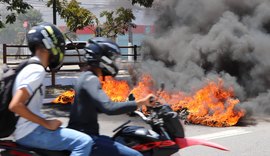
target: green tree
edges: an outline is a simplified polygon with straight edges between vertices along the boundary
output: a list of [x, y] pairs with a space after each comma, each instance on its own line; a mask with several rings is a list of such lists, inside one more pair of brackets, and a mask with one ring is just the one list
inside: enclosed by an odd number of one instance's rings
[[[135, 20], [135, 17], [131, 9], [126, 9], [122, 7], [114, 11], [103, 11], [100, 15], [100, 17], [105, 17], [106, 19], [106, 20], [101, 26], [102, 31], [101, 32], [101, 36], [105, 36], [110, 38], [114, 38], [119, 34], [123, 35], [127, 32], [129, 27], [133, 27], [137, 26], [133, 23], [132, 24], [132, 20]], [[99, 27], [99, 24], [98, 25]]]
[[0, 4], [3, 4], [6, 9], [9, 13], [3, 16], [4, 15], [0, 14], [1, 17], [0, 22], [0, 28], [3, 28], [5, 25], [6, 24], [14, 23], [16, 20], [17, 13], [18, 14], [23, 14], [27, 12], [27, 10], [31, 9], [32, 7], [31, 5], [25, 2], [22, 1], [24, 0], [0, 0]]
[[152, 7], [152, 5], [154, 1], [155, 0], [132, 0], [132, 5], [136, 4], [137, 3], [142, 6], [147, 7], [147, 8]]
[[[76, 0], [72, 0], [69, 2], [66, 0], [56, 0], [56, 9], [59, 14], [67, 23], [67, 25], [70, 30], [75, 32], [77, 29], [81, 29], [85, 27], [87, 27], [93, 31], [95, 32], [94, 27], [96, 26], [100, 28], [102, 30], [100, 35], [108, 37], [115, 38], [117, 34], [124, 34], [128, 30], [129, 26], [136, 27], [134, 26], [136, 25], [131, 22], [136, 18], [133, 14], [131, 9], [126, 9], [122, 7], [114, 11], [103, 11], [100, 15], [101, 19], [103, 17], [107, 19], [105, 19], [105, 23], [101, 23], [98, 19], [93, 13], [86, 9], [82, 7], [80, 7], [80, 3]], [[51, 7], [53, 4], [53, 0], [49, 0], [47, 4], [48, 7]]]
[[[75, 0], [71, 0], [70, 2], [67, 2], [67, 0], [61, 0], [63, 1], [56, 0], [56, 9], [60, 16], [65, 20], [70, 31], [74, 31], [74, 33], [77, 29], [81, 29], [85, 27], [86, 26], [93, 25], [96, 20], [97, 20], [94, 14], [88, 10], [82, 7], [80, 7], [80, 3]], [[48, 7], [52, 6], [54, 0], [49, 0], [47, 4]]]

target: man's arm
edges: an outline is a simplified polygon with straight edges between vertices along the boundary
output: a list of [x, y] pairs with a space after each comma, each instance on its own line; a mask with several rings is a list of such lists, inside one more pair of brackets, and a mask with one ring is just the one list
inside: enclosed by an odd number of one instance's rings
[[13, 97], [9, 105], [9, 109], [20, 116], [30, 121], [38, 124], [47, 128], [51, 130], [55, 130], [56, 129], [61, 125], [61, 121], [50, 120], [46, 120], [42, 118], [31, 112], [26, 105], [26, 103], [31, 96], [31, 95], [35, 93], [33, 91], [40, 86], [40, 85], [44, 79], [45, 75], [45, 71], [43, 66], [36, 64], [30, 64], [21, 70], [21, 72], [17, 75], [14, 88], [15, 90]]
[[147, 105], [149, 106], [151, 105], [149, 100], [151, 96], [152, 97], [155, 97], [151, 94], [147, 95], [145, 98], [137, 100], [135, 103], [135, 101], [121, 102], [112, 102], [110, 99], [102, 89], [101, 86], [100, 82], [96, 76], [90, 74], [85, 80], [82, 85], [83, 89], [92, 97], [94, 101], [91, 101], [91, 104], [95, 104], [96, 107], [102, 112], [109, 115], [116, 115], [130, 112], [135, 110], [143, 105]]
[[9, 105], [9, 110], [28, 120], [38, 124], [50, 130], [56, 130], [61, 124], [62, 123], [58, 120], [47, 120], [40, 117], [31, 112], [26, 106], [25, 104], [30, 97], [30, 96], [26, 88], [20, 88], [22, 89], [18, 89], [12, 99]]
[[89, 95], [92, 97], [93, 101], [89, 102], [89, 104], [94, 104], [98, 109], [100, 111], [106, 114], [111, 115], [116, 115], [125, 113], [133, 111], [137, 109], [137, 104], [135, 101], [127, 102], [112, 102], [110, 99], [102, 89], [101, 86], [100, 82], [97, 77], [91, 74], [87, 75], [85, 80], [81, 85], [83, 88], [87, 93]]

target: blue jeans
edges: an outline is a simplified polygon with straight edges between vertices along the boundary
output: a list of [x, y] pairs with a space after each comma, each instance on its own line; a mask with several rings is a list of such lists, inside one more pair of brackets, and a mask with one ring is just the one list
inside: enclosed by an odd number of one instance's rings
[[26, 136], [16, 141], [18, 143], [24, 146], [28, 147], [44, 149], [51, 150], [56, 150], [58, 151], [67, 150], [71, 151], [71, 156], [89, 156], [92, 148], [93, 142], [92, 138], [89, 136], [81, 132], [71, 129], [67, 128], [63, 128], [61, 127], [54, 131], [49, 130], [41, 126], [39, 126], [32, 132]]
[[111, 139], [110, 137], [106, 136], [99, 136], [91, 135], [95, 143], [94, 144], [93, 149], [91, 155], [92, 156], [104, 156], [108, 155], [113, 156], [142, 156], [142, 154], [137, 151], [119, 143]]

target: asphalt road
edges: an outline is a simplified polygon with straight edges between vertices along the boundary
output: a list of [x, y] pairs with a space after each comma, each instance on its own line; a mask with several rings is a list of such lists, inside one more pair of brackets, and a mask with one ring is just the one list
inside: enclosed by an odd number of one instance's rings
[[[230, 151], [223, 151], [203, 146], [194, 146], [182, 149], [177, 153], [172, 156], [176, 156], [236, 156], [270, 156], [270, 117], [266, 117], [264, 118], [257, 118], [257, 123], [255, 124], [243, 126], [223, 127], [222, 128], [202, 126], [198, 125], [184, 125], [185, 129], [186, 137], [190, 137], [204, 139], [212, 142], [217, 143], [230, 149]], [[139, 117], [130, 117], [126, 115], [109, 116], [103, 114], [99, 115], [100, 129], [101, 134], [105, 135], [112, 136], [113, 134], [112, 130], [116, 128], [123, 123], [128, 120], [132, 121], [129, 125], [136, 125], [145, 126], [149, 128]], [[64, 107], [53, 106], [49, 106], [48, 108], [43, 109], [43, 112], [47, 114], [47, 116], [53, 118], [57, 117], [59, 119], [63, 122], [63, 126], [66, 126], [68, 121], [68, 106]]]
[[[269, 144], [270, 136], [270, 117], [265, 118], [257, 118], [257, 124], [242, 126], [224, 127], [220, 128], [214, 127], [209, 127], [197, 125], [185, 125], [185, 132], [187, 137], [190, 137], [203, 139], [220, 144], [230, 149], [230, 151], [223, 151], [203, 146], [195, 146], [182, 149], [176, 154], [172, 156], [179, 156], [177, 155], [186, 156], [270, 156], [270, 142]], [[136, 117], [128, 117], [127, 115], [109, 116], [103, 114], [99, 116], [101, 134], [112, 136], [113, 134], [112, 130], [116, 128], [120, 125], [126, 121], [130, 119], [132, 121], [129, 125], [139, 125], [148, 127], [140, 118]], [[68, 119], [66, 117], [59, 118], [64, 122], [64, 127]]]
[[[218, 150], [202, 146], [195, 146], [182, 149], [179, 153], [174, 155], [175, 156], [180, 154], [184, 156], [270, 156], [270, 142], [269, 144], [270, 136], [270, 116], [263, 118], [257, 118], [257, 124], [254, 125], [226, 127], [221, 128], [209, 127], [197, 125], [185, 125], [185, 131], [187, 137], [192, 137], [201, 138], [218, 143], [230, 149], [230, 151], [228, 152]], [[129, 117], [124, 115], [118, 116], [111, 116], [101, 115], [99, 119], [101, 124], [101, 134], [112, 135], [112, 130], [114, 129], [129, 119]], [[57, 81], [63, 83], [74, 83], [76, 77], [67, 77], [63, 76]], [[132, 122], [134, 122], [130, 124], [141, 125], [145, 125], [140, 119], [136, 118], [131, 118]], [[50, 111], [52, 116], [68, 116], [66, 113], [62, 112], [62, 114], [57, 111]], [[66, 117], [60, 118], [64, 121], [64, 127], [68, 119]]]
[[218, 150], [200, 146], [196, 146], [180, 150], [180, 154], [186, 156], [192, 156], [196, 155], [207, 156], [269, 156], [270, 154], [270, 142], [269, 144], [270, 136], [269, 130], [270, 126], [269, 118], [260, 119], [256, 120], [259, 122], [255, 125], [243, 126], [238, 126], [223, 128], [215, 128], [202, 126], [192, 125], [186, 125], [186, 135], [190, 137], [202, 138], [213, 142], [218, 143], [230, 149], [229, 152], [220, 151]]
[[[203, 146], [195, 146], [182, 149], [179, 153], [174, 155], [175, 156], [179, 155], [188, 156], [270, 156], [270, 142], [269, 144], [270, 136], [270, 119], [264, 119], [259, 119], [257, 125], [243, 126], [239, 126], [220, 128], [209, 127], [197, 125], [185, 125], [186, 136], [189, 137], [199, 138], [211, 141], [222, 145], [230, 149], [230, 151], [222, 151], [215, 149], [210, 148]], [[127, 116], [116, 116], [112, 118], [105, 115], [100, 116], [101, 129], [101, 133], [110, 135], [112, 134], [112, 130], [122, 123], [127, 120]], [[138, 118], [132, 118], [133, 124], [138, 125], [146, 125]]]

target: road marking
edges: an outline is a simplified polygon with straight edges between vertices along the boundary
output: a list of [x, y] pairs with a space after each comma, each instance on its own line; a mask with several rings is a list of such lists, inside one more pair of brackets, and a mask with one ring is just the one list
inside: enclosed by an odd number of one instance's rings
[[209, 140], [221, 138], [229, 137], [233, 136], [247, 134], [252, 132], [244, 129], [233, 129], [235, 130], [231, 130], [223, 131], [215, 133], [200, 135], [191, 137], [191, 138], [195, 138], [200, 139]]

